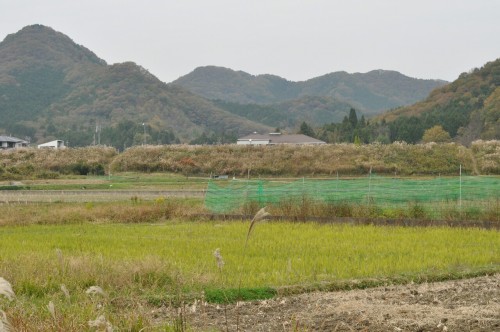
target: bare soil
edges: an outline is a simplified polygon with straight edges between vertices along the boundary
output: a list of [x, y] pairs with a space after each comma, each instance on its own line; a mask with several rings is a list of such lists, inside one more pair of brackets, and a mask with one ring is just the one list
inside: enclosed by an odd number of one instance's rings
[[[189, 328], [198, 331], [348, 331], [500, 331], [500, 274], [475, 278], [443, 282], [389, 286], [368, 289], [337, 292], [316, 292], [262, 301], [248, 302], [228, 306], [202, 303], [187, 306], [183, 311], [183, 316]], [[152, 313], [158, 321], [179, 317], [179, 312], [163, 308]]]

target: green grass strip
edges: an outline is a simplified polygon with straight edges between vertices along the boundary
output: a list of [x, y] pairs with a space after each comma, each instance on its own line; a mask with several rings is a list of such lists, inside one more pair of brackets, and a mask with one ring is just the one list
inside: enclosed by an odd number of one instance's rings
[[243, 288], [239, 289], [235, 288], [221, 289], [205, 289], [204, 293], [206, 301], [212, 303], [235, 303], [238, 301], [248, 301], [269, 299], [274, 297], [279, 292], [275, 289], [270, 287], [259, 287], [257, 288]]

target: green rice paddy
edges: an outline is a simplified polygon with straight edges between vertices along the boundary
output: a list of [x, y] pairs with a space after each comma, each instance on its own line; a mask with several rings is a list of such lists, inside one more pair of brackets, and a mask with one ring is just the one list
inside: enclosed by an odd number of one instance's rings
[[[10, 279], [14, 286], [27, 280], [44, 286], [49, 281], [70, 284], [74, 287], [83, 287], [91, 281], [109, 289], [130, 288], [146, 275], [150, 278], [168, 278], [171, 288], [176, 281], [189, 291], [198, 291], [207, 287], [238, 287], [240, 279], [242, 287], [275, 287], [307, 284], [353, 279], [405, 277], [409, 280], [421, 277], [478, 270], [500, 271], [500, 237], [498, 231], [454, 228], [414, 228], [308, 224], [283, 222], [258, 224], [245, 250], [244, 244], [248, 223], [238, 222], [215, 223], [211, 222], [170, 222], [158, 224], [91, 224], [11, 227], [2, 227], [0, 234], [0, 275]], [[225, 264], [222, 270], [218, 269], [213, 253], [219, 247]], [[64, 273], [54, 273], [64, 266]], [[153, 284], [159, 286], [157, 279]]]

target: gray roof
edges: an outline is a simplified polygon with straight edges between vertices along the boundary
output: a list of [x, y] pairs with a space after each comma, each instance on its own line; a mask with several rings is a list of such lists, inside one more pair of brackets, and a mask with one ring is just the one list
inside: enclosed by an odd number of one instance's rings
[[325, 142], [302, 134], [289, 134], [291, 135], [283, 134], [258, 134], [254, 133], [240, 138], [237, 140], [268, 140], [270, 144], [326, 144]]
[[14, 137], [8, 136], [0, 136], [0, 142], [4, 142], [21, 143], [27, 143], [27, 141]]

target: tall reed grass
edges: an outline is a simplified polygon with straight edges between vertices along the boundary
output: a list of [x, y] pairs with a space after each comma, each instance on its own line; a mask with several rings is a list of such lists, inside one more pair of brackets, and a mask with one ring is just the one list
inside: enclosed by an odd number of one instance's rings
[[11, 180], [33, 178], [41, 178], [50, 179], [59, 177], [60, 174], [104, 174], [108, 166], [117, 154], [116, 150], [112, 148], [102, 147], [87, 147], [85, 148], [71, 148], [60, 150], [26, 148], [0, 151], [0, 180], [3, 179]]
[[363, 145], [347, 144], [331, 144], [320, 146], [239, 146], [235, 145], [213, 146], [195, 146], [181, 145], [132, 147], [119, 154], [115, 149], [103, 147], [93, 147], [59, 150], [20, 149], [0, 152], [0, 180], [16, 180], [30, 178], [56, 178], [63, 174], [98, 174], [122, 172], [169, 172], [187, 175], [227, 174], [235, 177], [284, 176], [315, 176], [354, 175], [367, 174], [370, 169], [379, 174], [404, 175], [442, 175], [457, 174], [460, 165], [467, 174], [500, 174], [500, 141], [475, 141], [469, 148], [454, 143], [413, 145], [400, 142], [386, 145], [378, 144]]
[[[444, 144], [412, 145], [396, 143], [388, 145], [375, 144], [369, 145], [340, 144], [319, 146], [239, 146], [235, 145], [219, 146], [151, 146], [144, 148], [132, 148], [119, 155], [113, 160], [111, 168], [117, 171], [177, 172], [185, 174], [227, 174], [239, 177], [254, 176], [299, 176], [347, 174], [354, 175], [367, 174], [370, 169], [380, 174], [456, 174], [460, 165], [473, 174], [473, 160], [465, 147], [454, 144]], [[185, 164], [186, 157], [191, 161]]]

